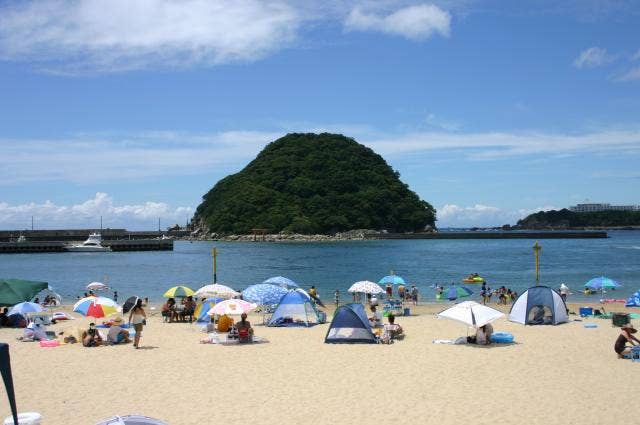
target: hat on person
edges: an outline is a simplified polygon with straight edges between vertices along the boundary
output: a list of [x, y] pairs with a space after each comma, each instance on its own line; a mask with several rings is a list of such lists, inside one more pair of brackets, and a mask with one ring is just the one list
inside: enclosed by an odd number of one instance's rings
[[626, 324], [621, 327], [622, 330], [626, 330], [630, 332], [631, 333], [635, 333], [638, 331], [630, 324]]
[[114, 324], [119, 324], [123, 322], [123, 319], [119, 316], [117, 316], [113, 321]]

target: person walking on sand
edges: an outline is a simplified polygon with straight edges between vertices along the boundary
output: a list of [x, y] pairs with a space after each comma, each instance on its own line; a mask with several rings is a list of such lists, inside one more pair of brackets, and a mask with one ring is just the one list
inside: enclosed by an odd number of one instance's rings
[[416, 286], [414, 285], [412, 285], [411, 292], [411, 296], [413, 303], [414, 307], [418, 305], [418, 298], [419, 292]]
[[142, 300], [139, 298], [130, 313], [129, 319], [129, 323], [133, 325], [136, 332], [134, 339], [134, 348], [137, 349], [139, 348], [139, 342], [143, 328], [146, 323], [146, 314], [142, 306]]

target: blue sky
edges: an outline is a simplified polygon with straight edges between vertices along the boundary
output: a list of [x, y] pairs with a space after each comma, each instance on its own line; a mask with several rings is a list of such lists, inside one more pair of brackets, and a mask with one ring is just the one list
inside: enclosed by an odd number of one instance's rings
[[34, 214], [37, 228], [97, 226], [100, 214], [109, 227], [155, 228], [159, 216], [164, 223], [184, 223], [216, 180], [239, 170], [269, 142], [291, 131], [328, 131], [346, 134], [382, 154], [414, 191], [437, 208], [440, 227], [509, 224], [535, 210], [563, 207], [587, 200], [629, 204], [640, 204], [640, 120], [640, 1], [532, 2], [465, 1], [236, 1], [61, 1], [16, 2], [0, 0], [0, 229], [26, 228]]

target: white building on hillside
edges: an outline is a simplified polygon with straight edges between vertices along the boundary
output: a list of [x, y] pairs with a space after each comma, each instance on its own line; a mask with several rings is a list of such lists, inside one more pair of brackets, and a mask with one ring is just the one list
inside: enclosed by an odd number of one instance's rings
[[611, 205], [607, 203], [584, 203], [582, 204], [578, 204], [574, 206], [570, 206], [569, 209], [571, 211], [580, 213], [589, 212], [612, 211], [640, 211], [640, 205]]

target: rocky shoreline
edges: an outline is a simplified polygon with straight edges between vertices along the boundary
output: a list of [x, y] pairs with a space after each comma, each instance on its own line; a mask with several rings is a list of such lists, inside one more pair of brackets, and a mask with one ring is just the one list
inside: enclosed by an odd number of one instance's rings
[[214, 233], [200, 232], [199, 233], [183, 239], [187, 240], [216, 240], [228, 242], [252, 242], [256, 241], [265, 242], [330, 242], [339, 241], [362, 240], [374, 238], [377, 235], [383, 234], [385, 232], [367, 229], [360, 229], [344, 232], [340, 232], [332, 235], [318, 234], [314, 234], [310, 235], [306, 234], [286, 233], [270, 234], [246, 234], [238, 235], [234, 234], [226, 235], [221, 235]]

